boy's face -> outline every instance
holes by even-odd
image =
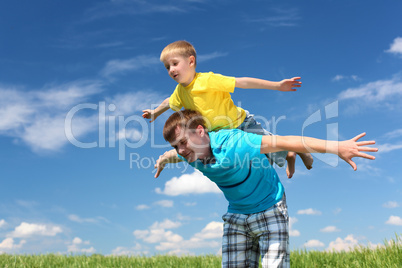
[[[165,58],[167,59],[163,62],[165,67],[168,71],[169,76],[173,79],[178,83],[182,84],[183,86],[187,86],[191,83],[194,78],[195,74],[195,60],[194,56],[186,57],[178,55],[172,54]]]
[[[209,137],[207,133],[202,126],[196,127],[198,128],[194,130],[184,129],[178,126],[175,130],[176,136],[175,140],[170,143],[175,150],[176,150],[178,154],[185,158],[190,163],[195,161],[198,159],[206,159],[211,156],[211,152],[210,148]]]

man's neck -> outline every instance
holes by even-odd
[[[210,141],[209,133],[207,131],[206,133],[207,135],[205,137],[209,145],[208,152],[208,154],[202,159],[199,160],[205,165],[207,164],[211,164],[215,163],[215,158],[212,151]]]

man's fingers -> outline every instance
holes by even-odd
[[[352,140],[356,141],[365,136],[367,134],[364,132],[354,137]]]
[[[359,157],[366,158],[366,159],[375,160],[375,156],[369,155],[370,154],[361,153],[357,156]]]
[[[161,172],[161,171],[162,170],[158,169],[154,177],[157,178],[158,178]]]
[[[355,163],[351,160],[350,160],[348,161],[347,161],[351,166],[355,172],[357,169],[357,167]]]
[[[377,152],[378,150],[378,148],[366,147],[359,147],[358,149],[359,151],[372,152]]]
[[[376,143],[373,139],[372,141],[365,141],[357,142],[355,143],[359,146],[372,145]]]

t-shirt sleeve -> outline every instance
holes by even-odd
[[[222,143],[222,148],[225,152],[227,158],[233,161],[240,160],[246,157],[250,159],[257,157],[260,157],[261,152],[260,151],[261,149],[262,135],[252,134],[254,133],[249,133],[239,130],[232,130],[225,139]]]
[[[172,94],[169,99],[169,105],[171,109],[175,111],[179,111],[183,106],[179,93],[179,90],[177,86],[176,88]]]
[[[235,84],[236,80],[235,77],[220,75],[222,74],[215,74],[211,72],[210,71],[207,83],[209,89],[212,90],[233,93],[235,88]]]

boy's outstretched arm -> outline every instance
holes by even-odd
[[[169,98],[166,98],[155,110],[147,109],[142,111],[143,113],[142,117],[147,119],[151,119],[150,123],[151,122],[152,122],[160,115],[166,111],[170,108],[169,103]]]
[[[375,141],[362,141],[358,142],[358,140],[367,134],[363,133],[349,140],[341,141],[329,141],[307,137],[295,136],[262,136],[261,153],[267,153],[287,150],[302,153],[331,153],[337,155],[346,162],[351,165],[354,170],[356,170],[357,166],[352,160],[353,157],[360,157],[373,160],[375,159],[375,157],[362,152],[377,152],[379,148],[365,147],[366,146],[375,144]]]
[[[158,178],[160,174],[164,168],[166,164],[171,163],[175,163],[182,162],[182,161],[177,155],[177,153],[175,149],[171,149],[173,150],[167,151],[162,155],[159,158],[156,162],[155,166],[153,166],[157,169],[156,171],[155,178]]]
[[[270,81],[256,78],[244,77],[241,77],[236,79],[235,87],[246,89],[266,89],[282,91],[294,91],[298,90],[295,88],[301,87],[302,82],[300,81],[301,77],[294,77],[290,79],[285,79],[281,81],[277,82]]]

